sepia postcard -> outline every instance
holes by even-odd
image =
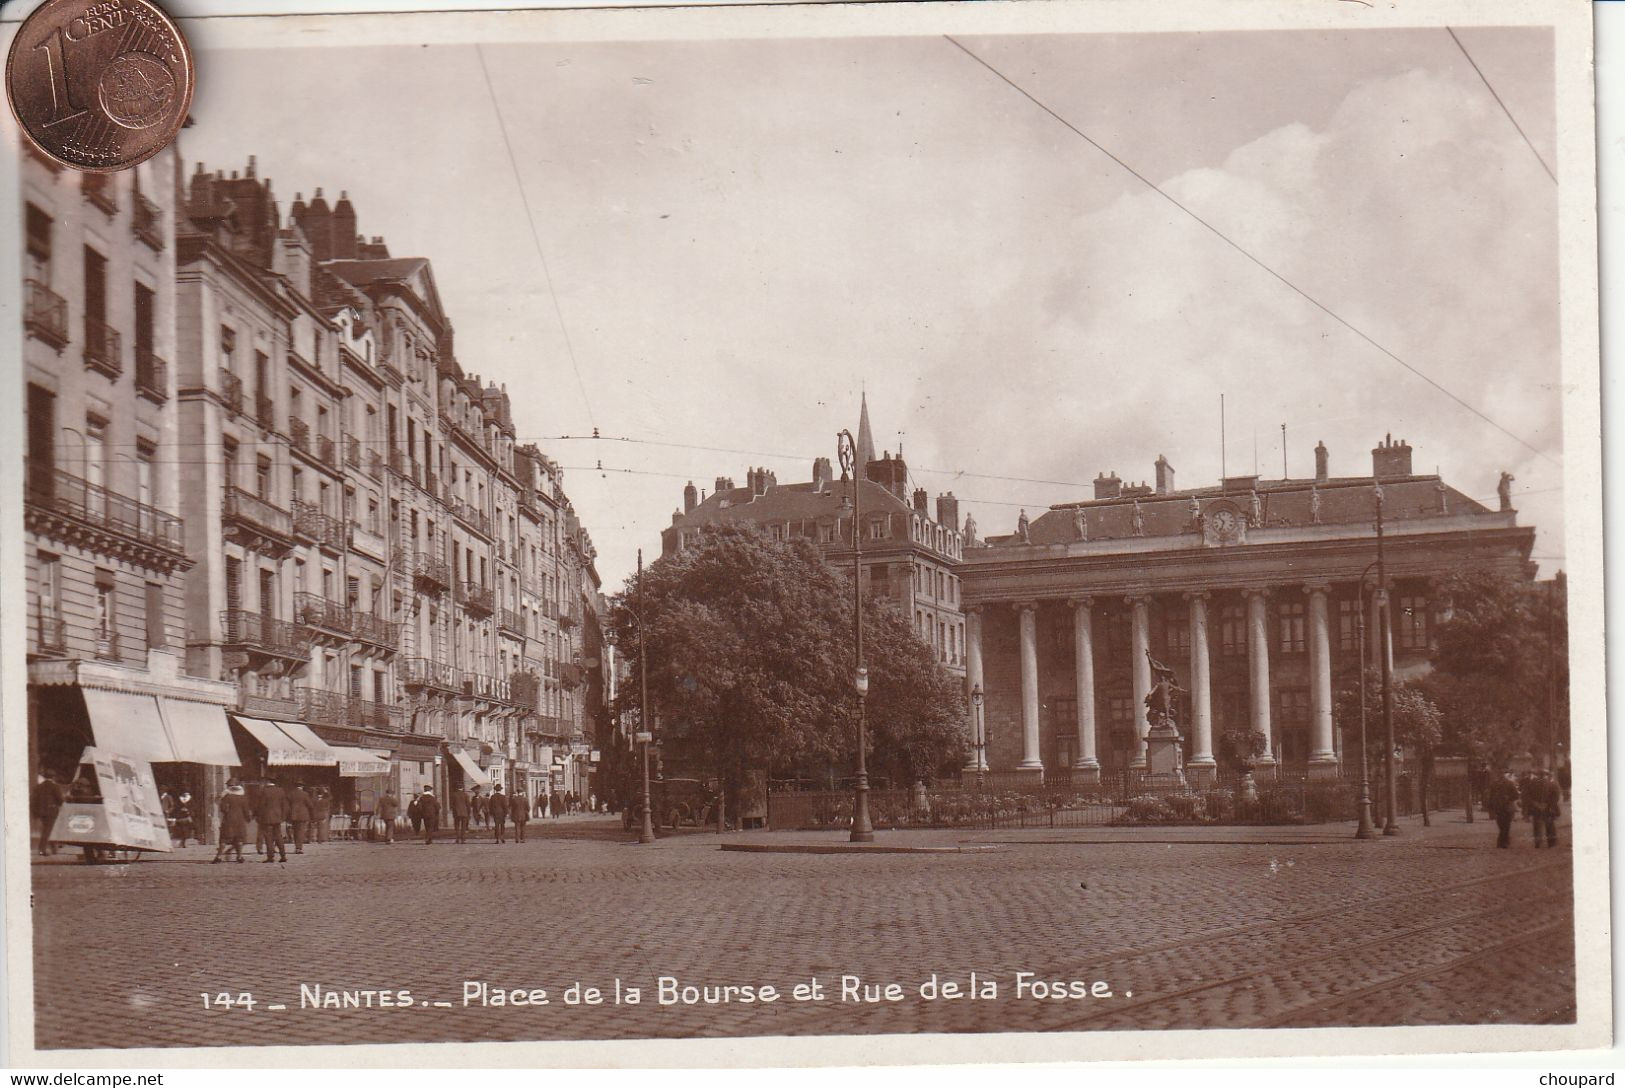
[[[195,61],[196,90],[176,141],[128,170],[84,174],[42,152],[8,115],[0,176],[0,315],[10,407],[0,431],[0,585],[9,1058],[17,1067],[815,1066],[1594,1050],[1612,1045],[1592,15],[1582,2],[847,4],[291,14],[172,2]],[[75,75],[127,30],[130,0],[86,3],[77,23],[12,62],[141,118],[168,94],[131,61],[112,83]]]

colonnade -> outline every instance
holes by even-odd
[[[1307,602],[1305,640],[1308,655],[1310,708],[1308,765],[1311,773],[1335,772],[1338,760],[1334,737],[1329,582],[1315,581],[1300,586],[1241,589],[1246,608],[1245,622],[1250,692],[1249,715],[1251,729],[1266,738],[1266,754],[1256,762],[1262,767],[1273,767],[1276,735],[1273,727],[1270,688],[1270,594],[1304,593]],[[1187,769],[1214,770],[1210,612],[1210,591],[1189,591],[1182,594],[1188,614],[1189,655],[1184,719],[1176,723],[1189,740]],[[1071,608],[1077,733],[1073,771],[1098,775],[1101,765],[1097,744],[1097,697],[1095,671],[1095,596],[1076,596],[1060,602]],[[1039,600],[1021,600],[1001,606],[1015,609],[1018,629],[1022,755],[1017,770],[1041,771],[1039,658],[1037,640]],[[1130,767],[1144,767],[1146,759],[1147,699],[1153,683],[1149,658],[1151,594],[1135,593],[1113,598],[1129,605],[1134,726],[1138,741]],[[1002,605],[966,604],[966,680],[972,690],[984,690],[983,621],[988,610]],[[1378,630],[1378,605],[1372,600],[1371,630]],[[985,735],[979,759],[985,761]]]

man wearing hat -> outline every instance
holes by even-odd
[[[440,805],[433,791],[433,786],[425,786],[418,801],[419,813],[425,844],[432,844],[434,833],[439,829]]]
[[[38,781],[31,795],[32,814],[40,823],[39,851],[42,857],[56,853],[51,837],[58,814],[65,800],[64,791],[51,771],[45,770],[40,773]]]
[[[286,862],[286,852],[283,825],[289,818],[289,809],[286,791],[278,782],[272,781],[265,784],[260,790],[255,809],[255,817],[264,832],[266,853],[265,864],[277,861]]]
[[[509,811],[514,830],[514,841],[521,843],[525,841],[526,826],[529,814],[529,802],[522,790],[516,789],[509,799]]]
[[[496,782],[492,787],[492,791],[487,803],[487,811],[493,826],[495,841],[500,844],[505,841],[504,835],[508,809],[508,798],[503,794],[501,784]]]
[[[217,851],[212,863],[218,863],[224,860],[228,849],[234,850],[237,863],[244,863],[243,846],[247,833],[247,826],[252,816],[249,802],[243,787],[237,778],[230,778],[227,783],[226,789],[218,803],[220,820]]]
[[[295,782],[286,792],[289,820],[296,854],[302,854],[304,845],[309,836],[309,829],[314,813],[313,801],[310,796],[299,783]]]
[[[399,802],[391,787],[387,789],[376,805],[375,816],[383,842],[387,844],[393,844],[394,824],[399,812]]]
[[[471,813],[471,800],[466,789],[459,788],[452,791],[449,800],[455,831],[455,841],[460,844],[466,843]]]

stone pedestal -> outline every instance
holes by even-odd
[[[1181,759],[1179,730],[1169,721],[1164,719],[1151,725],[1146,735],[1146,757],[1145,772],[1142,780],[1149,784],[1159,785],[1165,784],[1182,786],[1186,785]]]

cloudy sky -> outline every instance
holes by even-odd
[[[1552,37],[1542,30],[1458,30],[1483,79],[1445,29],[966,38],[966,49],[1313,298],[1471,406],[1465,407],[1331,318],[943,37],[735,42],[450,46],[208,52],[182,155],[229,171],[255,153],[285,208],[297,192],[349,190],[364,234],[384,234],[394,254],[431,256],[465,369],[508,385],[520,430],[568,467],[567,486],[598,547],[606,588],[615,588],[668,522],[683,485],[766,465],[784,482],[806,479],[867,392],[878,443],[902,447],[919,487],[957,493],[985,532],[1010,532],[1020,511],[1084,496],[1100,470],[1146,480],[1164,453],[1188,487],[1220,476],[1219,397],[1226,395],[1229,472],[1282,472],[1281,423],[1290,473],[1310,473],[1316,440],[1328,444],[1334,475],[1369,473],[1369,449],[1387,431],[1412,442],[1417,466],[1492,504],[1499,470],[1513,471],[1522,520],[1538,525],[1543,574],[1563,557],[1555,185],[1540,161],[1554,162]]]

